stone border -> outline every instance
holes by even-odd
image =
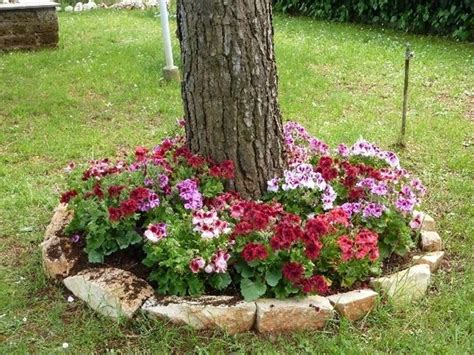
[[[45,273],[52,279],[62,281],[67,289],[99,313],[116,319],[122,317],[131,318],[139,312],[153,318],[157,318],[173,324],[186,325],[199,330],[210,330],[219,329],[231,334],[246,332],[253,329],[260,333],[279,333],[298,330],[315,330],[323,328],[328,322],[334,319],[336,314],[351,321],[359,320],[367,316],[375,306],[380,296],[386,297],[394,306],[399,307],[422,298],[425,294],[431,281],[431,274],[437,270],[445,254],[441,249],[441,239],[435,231],[434,219],[422,213],[421,246],[422,254],[414,256],[412,262],[413,266],[395,273],[370,280],[371,288],[355,290],[326,297],[312,296],[282,300],[272,299],[259,299],[254,302],[246,302],[230,296],[203,296],[195,299],[187,297],[155,297],[153,288],[145,281],[127,271],[112,267],[88,268],[75,274],[75,267],[79,259],[70,256],[70,239],[61,234],[72,218],[72,213],[67,210],[67,205],[61,204],[56,209],[50,224],[47,228],[41,246]]]

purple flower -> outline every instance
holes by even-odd
[[[198,190],[198,186],[195,180],[187,179],[176,185],[179,191],[179,196],[184,202],[184,208],[194,210],[202,208],[203,204],[202,195]]]
[[[168,176],[164,174],[161,174],[158,178],[158,182],[159,186],[161,189],[165,189],[168,186],[169,180]]]
[[[386,184],[384,183],[380,183],[372,186],[371,191],[371,193],[376,194],[374,195],[385,196],[388,192],[388,188]]]
[[[357,183],[357,187],[361,187],[370,189],[376,184],[375,179],[371,178],[366,178]]]
[[[145,178],[144,181],[144,185],[147,186],[152,186],[153,184],[153,179],[151,178]]]
[[[353,203],[348,202],[341,205],[341,208],[351,217],[361,211],[362,207],[361,203],[357,202]]]
[[[408,212],[412,211],[415,206],[416,202],[416,199],[408,198],[404,198],[402,197],[398,199],[395,204],[396,208],[402,212]]]
[[[70,238],[73,243],[78,243],[80,241],[81,237],[79,234],[75,234],[70,237]]]
[[[417,214],[410,222],[409,224],[411,228],[416,230],[420,228],[422,224],[421,215],[422,214]]]
[[[381,204],[373,202],[367,205],[363,210],[363,217],[366,218],[374,217],[375,218],[380,218],[385,210],[385,206]]]
[[[144,233],[144,236],[150,241],[154,243],[159,242],[159,241],[167,236],[167,225],[164,223],[160,223],[156,224],[150,224],[147,229]]]
[[[340,143],[337,148],[337,152],[343,157],[345,157],[349,156],[350,152],[349,148],[344,144]]]
[[[284,171],[284,183],[282,186],[283,191],[292,190],[298,188],[318,189],[319,191],[323,191],[326,187],[326,183],[320,173],[314,172],[313,167],[309,164],[302,163],[296,166],[291,170]]]
[[[333,203],[335,200],[337,196],[337,195],[334,190],[330,185],[327,185],[322,195],[323,209],[325,210],[329,210],[333,208]]]
[[[279,189],[279,183],[280,179],[278,178],[273,178],[267,182],[267,190],[271,192],[277,192]]]

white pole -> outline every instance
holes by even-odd
[[[166,80],[174,80],[179,79],[179,74],[178,67],[174,66],[173,59],[171,41],[169,26],[168,15],[168,10],[166,0],[159,0],[159,4],[161,24],[163,36],[165,54],[166,64],[165,68],[163,69],[163,73]]]

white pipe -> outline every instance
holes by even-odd
[[[171,40],[169,27],[168,14],[168,10],[166,0],[159,0],[159,6],[161,22],[162,31],[163,35],[166,65],[165,69],[171,69],[175,68],[174,66],[172,52]]]

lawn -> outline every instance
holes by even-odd
[[[403,165],[412,170],[424,181],[430,191],[422,208],[435,217],[448,254],[448,261],[434,278],[428,297],[415,305],[397,311],[383,304],[365,319],[355,324],[342,320],[334,321],[323,331],[267,337],[248,334],[233,336],[220,333],[203,333],[141,318],[133,322],[116,323],[96,314],[78,301],[69,303],[62,287],[51,285],[42,274],[38,245],[58,200],[58,193],[65,185],[63,169],[69,162],[116,155],[118,151],[141,145],[151,146],[172,130],[182,111],[179,85],[161,80],[161,69],[164,65],[159,20],[150,12],[126,11],[97,11],[80,14],[60,14],[60,43],[58,49],[35,52],[16,52],[0,56],[0,353],[51,353],[64,351],[61,344],[67,342],[72,353],[109,352],[194,353],[386,353],[468,353],[473,351],[474,297],[473,256],[474,214],[474,46],[431,37],[420,37],[351,25],[334,24],[307,19],[275,16],[275,38],[280,87],[279,94],[284,120],[298,120],[318,137],[333,145],[341,141],[352,143],[361,136],[388,148],[396,142],[400,124],[402,100],[404,44],[410,42],[415,52],[410,77],[407,148],[399,152]],[[178,63],[178,42],[174,39],[175,56]]]

